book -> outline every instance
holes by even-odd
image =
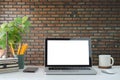
[[[18,67],[18,64],[10,64],[5,66],[8,68],[15,67]]]
[[[18,58],[7,58],[5,59],[0,59],[0,64],[9,64],[14,63],[18,63]]]
[[[18,71],[19,69],[18,62],[18,58],[7,58],[3,59],[0,59],[0,73],[14,72]]]
[[[18,64],[0,64],[0,69],[7,68],[18,67]]]
[[[19,71],[19,67],[16,67],[12,68],[6,68],[0,69],[0,73],[4,73],[15,72]]]

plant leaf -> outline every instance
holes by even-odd
[[[6,32],[0,32],[0,39],[7,34],[6,33]]]
[[[3,49],[7,48],[6,47],[6,35],[4,36],[0,39],[0,47]]]
[[[25,15],[22,19],[22,24],[26,22],[28,19],[27,15],[26,17]]]
[[[16,26],[19,26],[17,25],[22,24],[22,19],[19,17],[18,17],[13,20],[16,22]]]
[[[14,22],[13,21],[8,23],[8,27],[10,27],[14,26]]]
[[[7,23],[3,23],[1,26],[2,30],[3,29],[7,26]]]

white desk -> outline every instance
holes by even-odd
[[[93,67],[96,69],[97,73],[97,75],[45,75],[43,68],[44,67],[40,67],[38,71],[35,73],[25,73],[21,71],[23,70],[21,70],[18,72],[8,73],[0,74],[0,80],[120,80],[120,66],[114,66],[112,69],[118,72],[114,74],[106,74],[101,72],[101,70],[96,67]]]

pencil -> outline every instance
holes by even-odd
[[[15,55],[14,49],[12,43],[10,43],[10,46],[13,56]]]
[[[24,55],[25,52],[28,47],[28,44],[23,44],[20,52],[21,55]]]
[[[19,55],[20,53],[21,47],[21,43],[19,43],[17,54]]]

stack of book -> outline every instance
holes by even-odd
[[[6,73],[11,72],[15,72],[19,70],[18,62],[18,58],[6,58],[4,59],[0,58],[0,73]]]

